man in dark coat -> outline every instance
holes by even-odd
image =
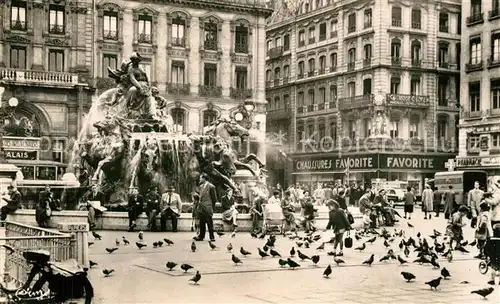
[[[2,199],[8,203],[0,209],[0,220],[5,221],[7,217],[7,215],[14,212],[21,207],[21,194],[17,189],[15,186],[11,185],[7,188],[9,197],[3,195]]]
[[[101,214],[107,209],[101,206],[103,206],[105,202],[105,198],[104,193],[100,191],[97,185],[93,185],[90,191],[86,194],[85,199],[89,213],[88,214],[88,218],[89,224],[91,229],[96,227],[96,216]],[[97,202],[100,204],[98,205],[94,204]]]
[[[128,200],[128,206],[129,228],[129,232],[132,232],[135,227],[137,226],[136,223],[137,218],[143,211],[143,198],[140,196],[137,188],[131,188],[130,190],[130,194]]]
[[[206,226],[208,227],[209,235],[211,241],[215,241],[214,233],[213,220],[213,211],[217,202],[217,196],[215,186],[208,181],[208,175],[204,173],[200,175],[199,198],[199,202],[197,208],[198,216],[200,227],[200,231],[199,235],[192,238],[197,241],[201,241],[204,239],[206,231]]]
[[[146,195],[146,213],[148,216],[148,228],[152,231],[158,231],[156,218],[160,210],[161,195],[159,194],[158,189],[157,187],[151,187]]]

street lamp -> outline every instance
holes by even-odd
[[[255,107],[255,105],[253,101],[249,100],[245,100],[244,104],[243,105],[244,109],[249,113],[252,113],[254,111]]]
[[[15,110],[19,103],[18,99],[14,97],[13,97],[9,99],[7,103],[7,107],[3,107],[2,105],[2,101],[0,98],[0,163],[5,163],[5,157],[3,149],[3,136],[5,125],[5,120],[14,116]]]
[[[255,105],[253,101],[251,100],[245,100],[239,107],[239,111],[234,114],[234,119],[239,123],[240,123],[246,120],[247,124],[247,128],[251,128],[252,124],[252,118],[253,112],[255,109]]]

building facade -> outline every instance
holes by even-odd
[[[291,161],[273,161],[273,165],[286,178],[285,183],[312,183],[338,180],[371,183],[375,180],[407,181],[417,189],[421,189],[425,178],[432,177],[435,172],[445,170],[445,162],[456,153],[460,67],[460,0],[419,2],[403,0],[365,1],[338,1],[319,0],[279,4],[269,22],[267,31],[266,94],[268,101],[268,131],[288,134],[284,147]]]
[[[462,169],[478,169],[487,170],[490,176],[500,176],[500,44],[500,5],[498,0],[487,1],[473,0],[462,5],[462,14],[464,18],[462,22],[461,91],[461,106],[463,110],[460,121],[459,154],[456,161],[456,167]]]

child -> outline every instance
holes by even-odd
[[[340,207],[340,206],[335,200],[330,200],[326,203],[329,209],[329,221],[326,230],[332,228],[335,235],[334,250],[335,253],[339,244],[340,246],[340,252],[335,256],[343,256],[343,236],[345,232],[351,229],[351,225],[350,225],[345,213]]]
[[[500,277],[500,255],[498,254],[500,250],[499,248],[500,244],[500,238],[496,237],[491,237],[493,238],[488,239],[484,248],[484,252],[486,256],[490,259],[490,263],[489,263],[492,269],[491,272],[491,278],[489,282],[488,280],[488,284],[493,285],[495,284],[495,277]]]
[[[465,206],[460,206],[460,207],[457,212],[453,214],[447,227],[447,234],[450,238],[450,248],[453,248],[453,241],[456,241],[458,247],[463,238],[463,229],[462,229],[465,225],[464,221],[463,223],[463,219],[467,214],[469,209]]]
[[[260,221],[263,217],[263,205],[265,204],[266,200],[265,196],[260,195],[253,200],[253,204],[251,209],[252,219],[252,228],[253,232],[258,233],[264,230],[259,226]]]
[[[372,221],[371,218],[371,210],[370,208],[366,208],[364,213],[363,216],[363,227],[365,232],[371,231],[370,230]]]
[[[307,234],[310,230],[314,230],[313,224],[314,218],[314,214],[315,210],[312,202],[312,198],[310,197],[306,197],[302,202],[301,204],[303,209],[304,222],[303,223],[305,230]]]
[[[475,237],[477,241],[477,245],[479,253],[475,258],[484,259],[484,247],[486,242],[492,235],[492,231],[490,217],[489,213],[490,209],[489,205],[484,201],[479,205],[480,212],[477,223],[477,228],[475,232]]]

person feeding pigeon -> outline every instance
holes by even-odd
[[[478,258],[482,259],[484,256],[484,246],[489,238],[493,235],[492,230],[490,219],[490,209],[489,205],[485,202],[484,202],[479,205],[479,213],[476,231],[475,232],[475,237],[477,241],[477,247],[480,253],[474,258]]]
[[[450,221],[446,229],[447,229],[447,233],[450,239],[450,248],[453,248],[453,241],[456,241],[457,245],[459,245],[463,238],[463,228],[465,225],[464,221],[463,223],[463,218],[467,215],[468,211],[467,207],[463,205],[459,207],[458,211],[453,214],[450,219]]]
[[[285,191],[284,196],[281,202],[281,206],[283,215],[288,228],[294,231],[296,230],[297,226],[295,219],[295,215],[294,214],[295,208],[292,203],[291,196],[291,194],[289,190]]]
[[[345,232],[351,229],[351,226],[344,211],[340,207],[340,206],[335,200],[330,200],[326,203],[329,209],[329,221],[325,230],[333,229],[335,236],[334,246],[333,250],[336,251],[339,244],[340,246],[340,251],[335,256],[343,256],[343,236]]]

